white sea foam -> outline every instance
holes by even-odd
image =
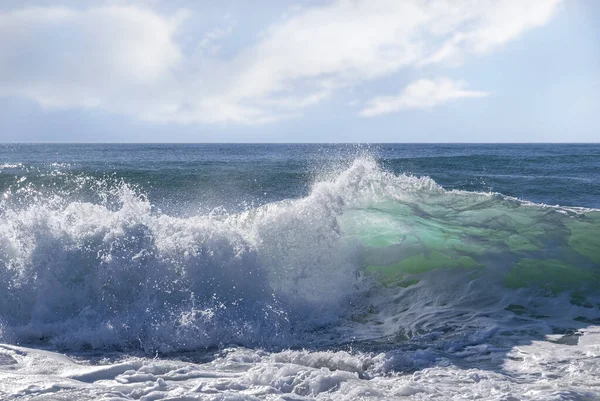
[[[394,355],[382,353],[319,351],[315,352],[286,350],[275,353],[239,348],[221,351],[211,362],[195,363],[172,359],[129,358],[113,361],[108,359],[95,361],[75,360],[56,353],[12,346],[0,346],[0,378],[0,398],[5,399],[67,399],[216,400],[393,400],[398,399],[421,400],[437,399],[442,400],[597,400],[600,348],[600,327],[591,327],[573,335],[576,341],[568,344],[557,341],[536,341],[510,349],[508,356],[493,350],[486,354],[486,359],[502,358],[502,362],[493,366],[467,360],[473,367],[462,367],[440,357],[430,361],[431,366],[412,372],[391,372],[386,369]]]
[[[0,166],[0,170],[9,169],[14,169],[22,167],[24,165],[21,163],[1,163]]]

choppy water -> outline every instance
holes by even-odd
[[[39,145],[0,145],[0,343],[0,399],[350,399],[600,399],[600,243],[600,145]]]

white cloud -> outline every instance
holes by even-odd
[[[484,55],[519,37],[528,30],[548,23],[560,0],[405,0],[340,0],[320,6],[294,9],[286,18],[266,28],[250,45],[224,55],[219,50],[222,41],[228,40],[233,24],[209,31],[197,40],[196,50],[184,52],[177,35],[186,14],[191,21],[193,14],[183,13],[169,17],[140,6],[116,6],[77,10],[65,8],[36,8],[0,13],[0,95],[25,97],[50,108],[92,107],[154,121],[188,123],[262,123],[293,115],[332,96],[342,88],[352,88],[373,80],[393,75],[404,69],[442,63],[457,65],[471,57]],[[478,92],[466,92],[460,84],[437,81],[418,81],[434,83],[433,95],[465,97]],[[383,97],[371,102],[382,102],[392,99]]]
[[[462,81],[455,81],[448,78],[439,78],[434,80],[422,79],[411,83],[403,89],[399,95],[395,96],[385,96],[377,97],[369,101],[367,107],[360,111],[360,116],[370,117],[399,111],[409,109],[424,109],[429,108],[454,100],[464,98],[479,98],[488,96],[490,93],[478,91],[470,91],[465,89],[466,84]]]
[[[260,99],[266,97],[285,99],[290,93],[297,101],[298,107],[302,107],[302,98],[296,95],[299,86],[315,93],[321,93],[324,87],[335,89],[357,85],[367,81],[391,75],[404,68],[436,63],[459,63],[467,56],[488,53],[532,28],[547,23],[560,0],[521,1],[471,0],[406,1],[384,0],[356,1],[337,1],[329,6],[309,9],[273,26],[267,31],[263,40],[237,60],[240,65],[228,94],[236,102]]]
[[[516,39],[525,32],[533,28],[545,25],[551,18],[561,0],[530,0],[526,1],[520,0],[484,1],[461,1],[446,4],[453,6],[442,13],[438,21],[441,29],[437,32],[446,36],[437,50],[424,59],[421,64],[426,64],[444,62],[460,62],[462,57],[468,54],[482,55],[490,52],[510,41]],[[469,24],[465,28],[464,24]]]
[[[2,57],[0,65],[0,94],[21,96],[35,100],[45,107],[63,108],[68,107],[105,107],[123,95],[129,98],[124,92],[136,87],[143,88],[154,85],[164,79],[172,68],[181,61],[182,56],[172,37],[178,21],[165,19],[147,10],[129,7],[109,7],[77,12],[66,8],[33,8],[0,14],[0,53]]]

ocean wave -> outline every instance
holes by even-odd
[[[95,191],[94,199],[80,200],[72,192],[40,190],[27,185],[10,193],[0,205],[0,340],[13,343],[47,343],[66,349],[105,348],[177,351],[235,344],[266,347],[301,346],[315,341],[390,338],[394,341],[440,338],[445,347],[452,348],[449,331],[465,336],[459,328],[471,325],[489,329],[475,331],[479,337],[502,319],[505,328],[517,323],[521,330],[592,321],[597,314],[600,265],[600,210],[543,206],[498,194],[446,191],[429,178],[393,174],[382,169],[372,158],[358,158],[346,170],[317,179],[307,197],[272,203],[234,214],[219,212],[189,217],[175,217],[158,211],[143,192],[123,182],[101,182],[74,175],[74,187]]]

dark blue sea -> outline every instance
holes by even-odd
[[[0,144],[0,399],[116,399],[305,400],[409,399],[598,400],[600,383],[600,144],[177,144]]]
[[[197,208],[205,210],[220,206],[237,209],[249,202],[263,203],[306,196],[318,175],[365,155],[372,157],[388,172],[430,177],[443,188],[482,192],[496,192],[542,204],[600,208],[600,144],[385,144],[363,145],[339,144],[326,145],[316,144],[6,144],[0,144],[0,191],[5,191],[23,177],[39,185],[66,185],[70,176],[113,177],[142,188],[156,204],[169,204],[175,212]]]

